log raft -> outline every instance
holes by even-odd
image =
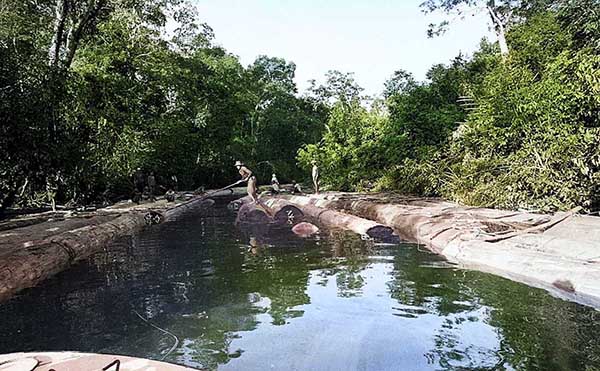
[[[305,203],[306,204],[297,204],[301,211],[319,224],[332,228],[340,228],[350,230],[361,235],[368,236],[375,239],[387,241],[392,239],[394,235],[393,229],[389,227],[373,221],[355,216]],[[291,202],[280,198],[271,198],[265,202],[270,207],[279,209],[293,205]]]
[[[148,224],[148,215],[157,217],[156,221],[160,222],[173,220],[193,210],[210,207],[215,201],[201,197],[197,197],[169,208],[155,208],[151,210],[140,207],[128,209],[115,209],[111,208],[100,210],[93,216],[85,219],[79,218],[47,225],[39,224],[37,230],[31,226],[3,232],[0,242],[0,303],[22,289],[35,286],[42,281],[67,268],[76,262],[85,259],[104,248],[109,242],[121,236],[134,234]]]
[[[481,208],[465,207],[437,199],[412,199],[387,195],[374,195],[339,193],[329,193],[320,195],[283,197],[286,201],[297,205],[305,211],[309,206],[341,211],[372,220],[391,227],[404,239],[424,245],[433,252],[462,267],[487,272],[549,291],[553,296],[600,308],[600,227],[600,218],[574,215],[577,210],[565,213],[558,213],[552,217],[546,215]]]
[[[273,224],[282,225],[286,224],[292,227],[301,222],[307,217],[316,223],[331,228],[338,228],[350,230],[361,235],[370,237],[378,240],[389,241],[395,239],[393,229],[376,222],[348,214],[329,209],[323,208],[308,204],[296,204],[279,197],[261,198],[263,205],[253,204],[248,196],[230,203],[230,208],[238,211],[236,220],[236,224]]]

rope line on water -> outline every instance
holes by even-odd
[[[179,344],[179,340],[177,336],[170,332],[161,328],[154,324],[150,322],[135,310],[132,311],[141,319],[146,323],[151,326],[160,331],[173,337],[175,341],[174,345],[171,348],[161,359],[161,361],[165,359]]]

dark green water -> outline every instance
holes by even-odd
[[[455,269],[412,244],[377,245],[346,233],[322,233],[319,238],[304,240],[283,232],[254,238],[261,247],[249,249],[249,235],[260,231],[240,231],[234,227],[232,216],[222,207],[208,213],[149,229],[139,235],[119,241],[105,251],[0,306],[0,352],[70,350],[123,354],[161,359],[174,344],[174,339],[143,322],[134,311],[177,336],[180,344],[165,360],[190,366],[229,370],[594,370],[600,366],[600,312],[553,298],[544,292],[486,274]]]

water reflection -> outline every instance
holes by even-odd
[[[63,349],[126,354],[159,359],[167,354],[174,340],[140,320],[134,310],[154,324],[177,335],[181,343],[166,360],[190,366],[237,370],[265,369],[346,370],[421,370],[454,369],[583,370],[600,365],[599,312],[552,298],[544,292],[482,273],[462,271],[411,245],[379,245],[348,233],[324,230],[312,239],[300,239],[288,231],[236,230],[226,209],[216,209],[212,214],[151,228],[137,236],[122,240],[86,262],[0,306],[0,352]]]

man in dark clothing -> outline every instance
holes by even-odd
[[[156,180],[153,172],[151,172],[147,179],[149,195],[149,200],[152,201],[156,201],[156,199],[154,196],[156,188]]]
[[[138,167],[133,175],[134,189],[132,200],[136,203],[139,204],[142,198],[143,193],[145,184],[145,177],[143,171]]]
[[[135,190],[137,190],[140,194],[143,193],[145,182],[145,177],[143,171],[139,168],[137,168],[134,174],[134,182]]]

